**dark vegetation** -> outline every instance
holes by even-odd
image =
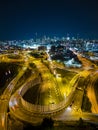
[[[36,68],[36,65],[33,63],[29,63],[29,66],[34,69]]]
[[[40,86],[39,85],[35,85],[35,86],[27,90],[27,91],[23,96],[24,100],[25,100],[33,104],[39,104],[38,99],[38,94],[40,97],[40,91],[39,90]]]
[[[16,76],[18,72],[18,68],[19,66],[17,64],[13,63],[0,63],[0,94],[2,94],[2,93],[7,85],[8,85],[11,80]]]
[[[13,54],[6,56],[11,59],[20,59],[22,57],[20,55]]]
[[[26,125],[23,130],[98,130],[98,129],[97,125],[90,123],[86,122],[81,118],[77,121],[73,122],[75,121],[67,122],[58,122],[56,126],[54,126],[54,121],[50,118],[44,118],[42,124],[38,126],[33,126],[30,124]]]
[[[61,76],[63,79],[64,77],[68,80],[70,81],[77,73],[76,72],[72,72],[67,70],[56,68],[57,73],[62,75]]]
[[[91,104],[88,97],[87,96],[87,92],[88,91],[84,90],[83,100],[82,103],[82,107],[81,108],[83,112],[91,112]]]
[[[43,58],[43,53],[33,52],[31,53],[30,54],[30,55],[36,58]]]
[[[41,123],[42,128],[49,127],[47,128],[52,128],[54,123],[55,122],[51,119],[53,118],[47,118],[49,117],[45,118],[44,117],[42,124]]]
[[[98,104],[98,79],[97,79],[94,85],[95,94],[97,101]]]
[[[36,126],[32,126],[31,124],[27,124],[24,128],[23,130],[54,130],[53,123],[54,125],[54,121],[51,119],[53,118],[45,117],[40,125]]]

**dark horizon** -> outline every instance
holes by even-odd
[[[19,1],[13,0],[15,1],[8,0],[10,1],[5,0],[1,0],[0,3],[0,40],[19,40],[35,38],[37,32],[37,38],[41,37],[45,35],[51,37],[57,36],[58,37],[66,37],[68,33],[70,37],[77,37],[77,34],[79,34],[79,37],[85,39],[98,39],[98,1],[96,0],[46,0],[23,0]]]

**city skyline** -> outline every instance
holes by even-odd
[[[45,35],[51,37],[55,36],[60,37],[67,36],[68,33],[70,37],[77,37],[77,34],[80,38],[97,39],[98,39],[98,24],[97,26],[98,20],[98,7],[97,9],[98,4],[97,0],[65,0],[46,0],[48,1],[42,0],[33,0],[25,1],[27,0],[15,1],[0,0],[0,15],[1,19],[0,24],[0,40],[18,40],[29,39],[33,37],[41,37]]]

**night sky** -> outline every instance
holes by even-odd
[[[35,37],[39,38],[40,37],[44,36],[44,35],[52,37],[56,36],[58,37],[67,36],[68,33],[70,37],[77,37],[83,38],[98,39],[98,0],[0,0],[0,40],[17,40],[21,39],[21,40],[25,39],[29,39]]]

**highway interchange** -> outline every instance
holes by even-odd
[[[70,91],[61,89],[60,86],[62,86],[61,77],[57,77],[57,73],[54,73],[57,66],[54,67],[53,62],[49,61],[48,61],[51,66],[47,66],[43,63],[41,59],[37,59],[31,56],[28,51],[24,51],[20,53],[21,57],[20,59],[14,59],[9,58],[7,54],[3,54],[0,56],[1,62],[13,62],[17,63],[18,62],[22,63],[21,71],[19,71],[18,75],[12,80],[4,91],[0,98],[0,129],[3,130],[7,130],[8,124],[7,122],[8,118],[8,108],[11,115],[22,121],[30,123],[34,125],[41,123],[43,118],[49,116],[53,118],[55,120],[78,120],[80,117],[87,121],[89,118],[89,121],[98,123],[97,115],[98,111],[98,105],[96,97],[94,88],[94,84],[98,78],[98,68],[95,64],[95,68],[91,68],[92,66],[92,62],[91,62],[77,54],[79,59],[82,61],[83,66],[81,70],[77,72],[77,73],[72,79],[69,83],[69,90]],[[23,96],[26,92],[26,91],[32,87],[37,86],[35,85],[39,85],[39,88],[35,95],[36,95],[36,103],[32,104],[24,100]],[[15,89],[16,85],[19,80],[24,74],[29,67],[30,69],[30,63],[34,63],[37,69],[35,72],[32,68],[32,75],[28,77],[26,81],[22,86],[17,89]],[[81,108],[83,100],[84,90],[86,87],[87,89],[87,94],[92,105],[91,111],[93,111],[91,113],[85,112],[82,111]],[[71,71],[75,71],[76,73],[76,69],[72,68]],[[65,68],[61,68],[64,69],[70,70],[70,68]],[[52,74],[51,72],[50,70],[52,70]]]

